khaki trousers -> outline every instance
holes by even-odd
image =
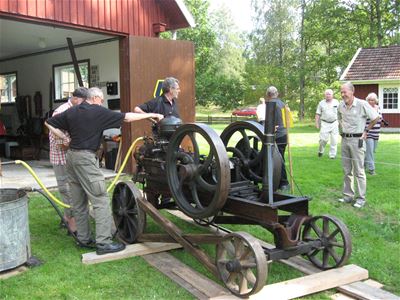
[[[73,209],[77,227],[78,237],[82,242],[88,242],[91,237],[89,218],[89,200],[93,207],[96,230],[96,244],[108,244],[112,242],[111,238],[112,218],[111,214],[110,201],[106,189],[104,176],[99,167],[98,160],[93,152],[83,150],[79,151],[68,150],[67,155],[67,171],[72,195]]]
[[[339,136],[338,126],[338,122],[336,121],[332,123],[328,123],[323,121],[321,121],[320,133],[319,138],[319,153],[324,153],[325,147],[329,140],[330,140],[330,144],[329,157],[333,158],[336,157],[337,152],[338,134]]]
[[[53,165],[53,168],[55,175],[58,187],[58,189],[64,203],[72,206],[72,198],[70,188],[68,181],[68,177],[67,172],[66,165]],[[73,217],[72,209],[68,208],[64,209],[65,216],[69,217]]]
[[[354,181],[356,181],[358,190],[358,195],[357,199],[365,200],[366,194],[366,177],[364,167],[365,145],[365,140],[363,144],[363,147],[359,148],[358,146],[359,138],[355,137],[351,138],[347,138],[343,137],[341,147],[342,163],[344,175],[343,195],[345,199],[350,200],[355,199],[354,185]]]

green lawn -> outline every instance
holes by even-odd
[[[376,155],[376,168],[377,176],[368,176],[367,206],[359,211],[349,205],[339,203],[335,200],[341,196],[342,172],[340,159],[331,160],[326,157],[317,158],[318,135],[311,123],[294,127],[291,132],[294,178],[302,193],[313,198],[310,204],[311,215],[330,214],[342,219],[350,229],[353,241],[353,252],[350,262],[368,269],[371,278],[384,284],[387,290],[400,295],[400,233],[400,206],[399,196],[400,190],[400,134],[382,134]],[[77,248],[72,239],[66,235],[65,231],[58,227],[59,220],[55,212],[44,198],[36,194],[30,194],[29,215],[32,251],[33,255],[39,258],[43,264],[15,277],[0,281],[0,299],[136,299],[193,299],[190,294],[150,266],[140,257],[88,266],[81,264],[80,257],[85,251]],[[268,282],[271,283],[301,276],[299,272],[280,263],[272,263],[269,268]],[[170,253],[208,277],[213,278],[192,256],[181,250],[175,250]],[[245,230],[260,238],[271,241],[271,235],[257,226],[229,226],[235,230]],[[186,231],[197,232],[201,230],[171,216],[173,221]],[[333,290],[304,298],[305,299],[328,299]],[[157,232],[159,228],[148,218],[148,231]],[[225,126],[214,125],[219,133]],[[208,247],[207,252],[214,253],[213,247]]]

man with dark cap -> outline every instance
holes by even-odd
[[[61,138],[66,138],[61,130],[66,130],[71,135],[71,140],[67,154],[67,170],[72,196],[78,234],[78,238],[84,246],[91,247],[93,243],[90,231],[88,201],[93,205],[94,217],[96,225],[96,251],[98,255],[120,251],[126,248],[124,244],[112,241],[112,218],[109,198],[106,189],[104,176],[99,167],[99,163],[96,157],[96,152],[100,145],[103,131],[107,129],[120,127],[123,122],[131,122],[151,118],[161,120],[163,116],[155,113],[141,114],[130,112],[126,113],[114,112],[102,106],[104,99],[103,91],[95,87],[88,90],[87,100],[61,114],[47,120],[46,124],[51,131]]]
[[[66,165],[66,154],[70,140],[68,134],[65,132],[67,139],[61,139],[49,130],[50,162],[52,163],[59,191],[61,195],[62,199],[65,204],[72,205],[72,199],[68,179]],[[78,87],[72,94],[68,101],[60,106],[53,112],[53,116],[60,114],[74,106],[81,104],[87,97],[88,88],[82,87]],[[66,208],[64,211],[64,218],[72,232],[76,232],[76,224],[72,209]]]

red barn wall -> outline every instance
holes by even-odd
[[[355,87],[355,96],[358,98],[362,99],[366,99],[366,98],[368,94],[373,92],[377,94],[379,97],[379,85],[377,84],[368,84],[364,85],[354,85]],[[384,119],[389,122],[389,127],[396,127],[394,128],[400,127],[400,114],[398,113],[384,113],[382,114]]]
[[[113,32],[119,34],[141,36],[157,36],[153,31],[153,23],[168,23],[164,11],[157,0],[52,0],[0,0],[0,16],[13,17],[20,19],[39,21],[47,23],[94,30],[104,32]]]
[[[400,127],[400,114],[398,113],[385,113],[384,112],[383,117],[389,124],[388,128],[389,127],[393,127],[398,128]]]
[[[373,92],[379,95],[379,88],[378,84],[368,84],[364,85],[354,85],[355,89],[355,96],[360,99],[364,99],[365,100],[368,94]]]

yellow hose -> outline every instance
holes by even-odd
[[[56,198],[53,194],[49,192],[42,182],[38,177],[31,167],[26,163],[23,161],[19,160],[15,160],[15,164],[22,164],[31,174],[43,190],[52,200],[61,206],[65,208],[71,208],[71,206],[64,203]]]
[[[116,177],[115,177],[113,181],[107,189],[107,192],[109,192],[113,187],[118,180],[123,169],[124,169],[127,162],[132,151],[136,145],[139,141],[143,140],[143,137],[139,137],[132,143],[129,149],[119,170]],[[122,147],[122,144],[119,146]]]

